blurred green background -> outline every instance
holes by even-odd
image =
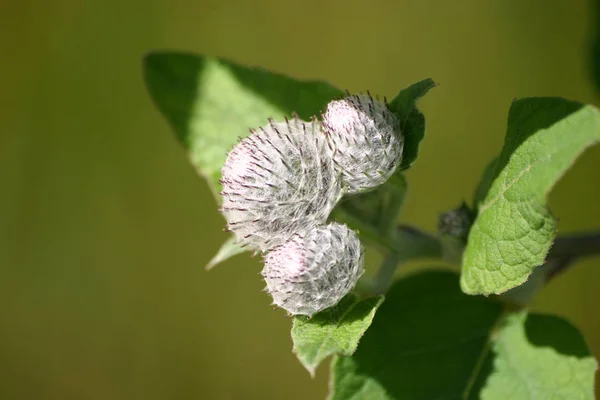
[[[594,20],[593,5],[587,1],[508,0],[443,2],[430,0],[365,2],[344,0],[291,2],[270,0],[158,1],[86,0],[30,1],[1,0],[0,5],[0,43],[2,47],[0,106],[0,399],[323,399],[327,389],[327,368],[321,367],[313,381],[291,353],[290,319],[269,307],[259,274],[259,261],[244,254],[208,273],[202,268],[227,236],[221,230],[224,223],[204,181],[197,177],[163,118],[152,105],[142,82],[141,58],[152,49],[177,49],[226,57],[245,64],[258,65],[299,78],[319,78],[351,91],[366,90],[392,98],[400,88],[430,76],[440,84],[420,103],[429,124],[418,162],[408,174],[410,191],[403,220],[433,230],[439,213],[469,198],[485,164],[501,150],[509,104],[515,96],[556,95],[598,104],[587,61]],[[595,355],[600,356],[600,323],[599,306],[600,258],[580,263],[544,289],[535,302],[535,309],[565,316],[582,330]],[[551,194],[551,205],[563,233],[600,227],[600,147],[588,151]]]

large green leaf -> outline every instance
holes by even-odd
[[[600,112],[594,106],[586,106],[559,98],[527,98],[514,101],[509,113],[507,134],[504,147],[494,167],[485,174],[484,181],[490,181],[489,190],[479,205],[477,217],[471,229],[463,258],[461,285],[464,292],[470,294],[481,294],[502,293],[525,282],[535,267],[543,264],[556,234],[556,221],[546,205],[548,192],[586,148],[600,141]]]
[[[247,136],[249,129],[266,125],[269,117],[280,120],[296,111],[300,117],[307,120],[321,112],[329,101],[344,93],[322,81],[301,81],[261,69],[244,66],[218,58],[173,52],[156,52],[147,55],[144,61],[145,81],[150,94],[156,105],[172,126],[179,140],[187,151],[192,163],[207,180],[216,197],[220,172],[228,153],[239,138]]]
[[[294,344],[294,351],[301,362],[313,377],[318,364],[332,354],[352,355],[356,349],[359,341],[370,325],[377,309],[383,300],[382,296],[374,297],[361,300],[350,294],[334,307],[323,311],[310,318],[303,316],[295,316],[292,331],[292,337]]]
[[[330,399],[354,399],[409,400],[422,399],[541,399],[593,399],[593,382],[596,365],[577,330],[560,318],[505,310],[502,303],[487,298],[464,295],[460,290],[457,275],[438,271],[421,273],[398,281],[388,293],[371,326],[362,339],[356,352],[351,356],[336,356],[332,368]]]

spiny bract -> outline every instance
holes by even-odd
[[[331,155],[319,122],[315,119],[311,122],[303,122],[295,116],[292,120],[278,123],[272,121],[267,125],[254,131],[231,150],[222,171],[223,200],[222,211],[228,223],[228,228],[243,243],[261,251],[269,250],[291,238],[296,233],[302,234],[311,230],[314,226],[324,223],[341,195],[341,184],[338,173],[334,169]]]
[[[390,110],[386,103],[374,99],[369,95],[349,95],[343,99],[330,102],[323,117],[323,124],[333,152],[333,157],[336,168],[340,171],[347,195],[368,191],[384,183],[394,172],[401,161],[403,146],[403,136],[400,130],[400,121]]]
[[[353,289],[364,270],[362,246],[355,232],[340,224],[332,223],[327,225],[316,227],[305,235],[297,235],[265,256],[265,265],[262,274],[267,284],[266,290],[270,293],[275,304],[293,315],[304,315],[311,316],[320,311],[336,304]]]

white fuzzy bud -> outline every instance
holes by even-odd
[[[304,315],[311,316],[320,311],[336,304],[353,289],[364,270],[363,261],[363,250],[356,233],[341,224],[333,223],[316,227],[305,235],[297,235],[265,256],[265,265],[262,274],[267,284],[266,290],[270,293],[275,304],[293,315]]]
[[[232,149],[222,170],[223,202],[222,211],[228,223],[228,228],[239,240],[255,249],[266,251],[285,242],[295,234],[302,234],[325,222],[341,195],[341,183],[332,161],[330,151],[322,131],[322,127],[316,119],[311,122],[303,122],[296,117],[290,121],[276,123],[272,121],[267,125],[255,131]]]
[[[323,124],[331,145],[335,165],[342,175],[347,194],[353,194],[368,191],[384,183],[394,172],[401,161],[403,145],[403,137],[400,131],[400,122],[395,115],[391,113],[386,103],[374,99],[369,95],[350,95],[343,99],[330,102],[323,117]]]

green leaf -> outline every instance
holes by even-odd
[[[596,108],[558,98],[528,98],[515,101],[510,109],[505,144],[493,173],[486,174],[491,183],[484,200],[480,204],[477,217],[471,229],[463,258],[461,285],[464,292],[470,294],[482,294],[501,293],[525,282],[535,267],[543,264],[556,234],[556,221],[546,205],[547,197],[550,190],[586,148],[600,141],[600,112]]]
[[[426,79],[410,86],[404,89],[394,98],[390,104],[390,109],[401,121],[401,127],[404,137],[404,141],[403,156],[399,170],[405,170],[411,167],[417,157],[420,143],[424,137],[425,131],[425,119],[422,113],[416,108],[416,102],[435,86],[435,82],[431,79]]]
[[[528,399],[594,399],[594,375],[597,368],[596,360],[590,356],[582,336],[572,325],[558,317],[532,314],[528,316],[525,312],[510,314],[504,322],[504,326],[499,330],[493,344],[493,370],[481,392],[481,398],[485,400]]]
[[[503,304],[489,298],[468,296],[460,291],[457,275],[449,272],[429,271],[400,280],[389,291],[371,326],[362,339],[357,351],[351,356],[336,356],[332,365],[330,399],[399,399],[530,399],[593,399],[593,380],[596,364],[577,330],[560,318],[505,310]]]
[[[209,261],[205,268],[207,270],[211,269],[230,258],[231,258],[248,250],[240,244],[235,237],[232,236],[224,242],[221,247],[218,251],[216,255]]]
[[[157,52],[147,55],[144,61],[144,71],[147,88],[156,105],[169,122],[188,153],[189,158],[200,174],[206,178],[213,193],[218,200],[220,171],[228,153],[239,138],[247,136],[250,128],[257,128],[266,124],[269,117],[279,120],[291,116],[295,110],[302,119],[308,119],[322,111],[331,99],[341,96],[342,92],[326,83],[317,81],[300,81],[261,69],[242,66],[219,58],[172,52]]]
[[[295,316],[292,331],[292,337],[294,344],[294,351],[302,364],[309,372],[313,376],[318,365],[327,357],[334,354],[352,355],[356,349],[359,341],[371,323],[377,309],[383,301],[383,296],[374,297],[360,300],[355,295],[348,295],[334,307],[323,311],[310,318],[302,316]]]
[[[369,330],[364,336],[356,353],[351,357],[338,357],[332,367],[331,399],[415,399],[460,398],[471,380],[474,367],[485,350],[488,336],[502,312],[502,305],[485,298],[466,296],[460,292],[455,275],[447,272],[426,272],[397,281],[386,295],[386,301],[380,308]]]

